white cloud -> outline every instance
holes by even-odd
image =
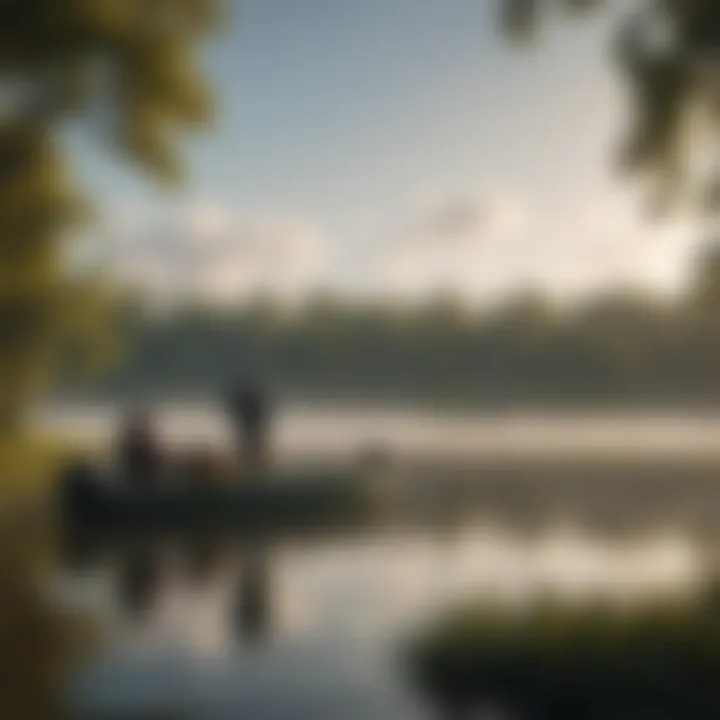
[[[493,263],[497,258],[499,247],[510,253],[525,231],[525,210],[517,201],[506,195],[472,192],[454,192],[427,198],[414,207],[398,232],[381,247],[373,259],[375,283],[381,291],[405,295],[420,295],[439,289],[453,289],[462,295],[473,297],[486,285],[483,279],[491,278],[495,270]]]
[[[698,240],[697,229],[686,217],[659,223],[649,221],[640,214],[630,194],[614,204],[606,203],[599,209],[592,198],[575,204],[571,209],[539,207],[533,209],[505,194],[451,193],[416,204],[398,232],[379,248],[371,262],[375,290],[403,296],[417,297],[439,289],[449,289],[472,301],[506,294],[528,286],[542,288],[561,298],[569,298],[623,284],[673,291],[682,284],[689,247]]]
[[[407,230],[409,242],[420,245],[439,245],[443,250],[448,243],[466,245],[482,244],[483,240],[514,235],[523,229],[525,218],[525,210],[516,199],[507,194],[460,191],[427,196],[413,208]]]
[[[411,204],[400,221],[375,244],[350,245],[342,237],[328,238],[311,222],[280,212],[247,212],[217,203],[197,202],[151,211],[127,209],[111,218],[94,247],[94,262],[151,299],[166,302],[192,298],[224,304],[263,290],[294,300],[319,287],[335,287],[340,293],[418,298],[439,290],[451,290],[470,302],[482,301],[532,285],[567,298],[621,284],[673,289],[681,285],[691,246],[701,238],[688,220],[653,224],[643,219],[630,197],[620,202],[597,207],[592,198],[577,201],[570,211],[563,208],[531,207],[506,193],[455,192],[426,196]]]
[[[148,213],[126,210],[110,220],[101,240],[95,247],[93,262],[110,272],[118,281],[135,289],[151,299],[169,301],[191,297],[223,303],[263,290],[271,290],[281,295],[293,296],[307,291],[325,275],[328,252],[327,242],[322,232],[306,221],[276,212],[238,212],[218,204],[204,202],[189,204],[160,212]]]
[[[573,211],[560,215],[553,215],[538,223],[538,231],[544,251],[544,262],[541,268],[547,282],[561,294],[568,295],[598,291],[613,285],[632,285],[672,292],[681,286],[686,275],[687,263],[692,246],[701,239],[696,221],[686,217],[669,218],[662,221],[652,221],[640,214],[630,195],[621,202],[599,208],[590,201]]]

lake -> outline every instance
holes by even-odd
[[[498,526],[473,525],[448,533],[393,533],[325,542],[290,543],[269,541],[249,547],[226,538],[204,545],[196,539],[171,538],[153,544],[127,543],[81,567],[66,566],[56,579],[55,592],[92,616],[103,626],[103,645],[75,678],[74,702],[97,717],[119,717],[131,712],[163,711],[170,717],[214,719],[245,717],[283,720],[365,718],[392,720],[431,717],[431,710],[410,684],[400,651],[414,631],[449,604],[465,597],[495,597],[506,603],[522,602],[540,593],[554,593],[580,601],[605,597],[620,602],[635,602],[660,594],[671,594],[698,581],[706,569],[704,553],[686,537],[669,533],[616,542],[587,535],[577,529],[550,528],[533,539],[524,539]]]
[[[383,443],[404,459],[414,488],[430,477],[443,492],[429,497],[434,509],[447,497],[468,512],[444,525],[392,528],[320,539],[259,538],[252,544],[238,538],[169,536],[151,541],[134,538],[98,548],[75,547],[63,553],[47,585],[56,602],[76,610],[101,630],[101,640],[73,673],[69,688],[72,705],[90,718],[139,717],[284,720],[436,718],[434,711],[410,682],[401,651],[412,634],[447,607],[466,597],[498,598],[508,605],[551,594],[583,602],[603,598],[623,604],[686,591],[717,567],[716,541],[697,529],[717,528],[720,517],[720,417],[644,415],[453,415],[397,409],[365,409],[294,405],[279,408],[273,435],[276,463],[289,465],[310,460],[350,462],[368,444]],[[223,413],[207,403],[167,403],[157,405],[159,428],[169,447],[194,443],[228,446],[232,440]],[[109,447],[117,427],[118,408],[106,405],[55,405],[37,413],[39,427]],[[624,517],[623,533],[605,519]],[[591,520],[603,514],[603,523],[596,527]]]
[[[310,457],[348,458],[368,444],[381,442],[401,455],[436,456],[458,459],[493,454],[523,454],[537,456],[609,455],[696,458],[701,457],[720,458],[720,414],[632,413],[526,413],[520,412],[496,414],[442,412],[428,408],[369,408],[306,403],[280,405],[276,412],[273,439],[278,461]],[[200,442],[220,445],[231,442],[227,419],[220,407],[208,402],[174,402],[160,402],[153,406],[161,433],[170,444]],[[38,409],[33,420],[44,430],[87,439],[108,445],[116,431],[122,408],[117,404],[58,403]]]

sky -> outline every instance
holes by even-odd
[[[531,50],[514,48],[498,33],[494,0],[230,0],[231,10],[226,24],[202,58],[219,103],[215,125],[182,145],[190,179],[178,194],[159,189],[87,142],[78,147],[83,176],[101,210],[87,242],[93,257],[113,276],[153,296],[231,303],[260,291],[294,299],[322,289],[350,295],[416,299],[447,290],[471,302],[485,302],[522,289],[537,288],[568,298],[618,285],[634,285],[665,292],[678,288],[684,277],[689,253],[701,238],[690,219],[681,217],[659,224],[650,221],[637,186],[618,174],[612,162],[629,117],[625,89],[608,52],[618,11],[583,19],[553,18]]]

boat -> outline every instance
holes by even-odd
[[[210,530],[256,531],[278,529],[326,529],[372,523],[382,515],[381,509],[386,502],[386,478],[382,473],[369,472],[367,468],[305,468],[283,471],[256,478],[243,477],[220,486],[186,487],[161,487],[143,490],[132,489],[132,484],[113,482],[108,474],[90,464],[77,464],[65,470],[59,484],[58,506],[64,523],[72,528],[99,533],[165,532],[169,531]]]

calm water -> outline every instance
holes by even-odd
[[[581,599],[603,595],[630,602],[660,593],[671,593],[699,578],[703,571],[703,557],[689,540],[669,533],[615,542],[591,537],[576,529],[553,528],[526,540],[500,527],[474,525],[448,534],[417,533],[290,544],[284,541],[251,547],[225,540],[207,544],[176,538],[150,544],[130,544],[108,550],[80,569],[67,566],[56,581],[56,590],[64,599],[99,619],[105,630],[103,645],[75,682],[75,702],[98,712],[162,710],[197,718],[325,718],[402,719],[434,716],[408,682],[400,652],[409,635],[449,604],[465,597],[494,596],[513,603],[549,591]]]
[[[498,415],[440,413],[428,410],[362,408],[306,404],[280,406],[274,425],[274,444],[278,459],[290,461],[306,457],[348,457],[368,444],[382,442],[400,454],[444,456],[455,459],[493,453],[548,455],[617,454],[643,456],[705,457],[720,458],[720,416],[696,414],[602,414],[519,413]],[[227,420],[219,408],[211,403],[158,403],[154,408],[161,431],[169,444],[196,442],[225,445],[231,441]],[[110,443],[121,415],[120,406],[105,404],[56,404],[37,411],[36,422],[42,429],[91,440],[102,445]]]
[[[584,599],[606,596],[627,602],[680,590],[697,581],[716,558],[674,522],[683,515],[692,524],[702,517],[714,527],[720,507],[720,486],[715,481],[720,459],[720,418],[684,416],[537,415],[453,416],[417,411],[326,408],[309,405],[281,407],[274,428],[275,459],[280,464],[306,459],[350,460],[369,443],[382,443],[410,459],[428,456],[452,461],[486,455],[529,458],[532,478],[504,478],[518,490],[508,496],[492,479],[477,498],[503,507],[527,504],[545,508],[531,531],[507,523],[488,504],[482,520],[466,521],[461,530],[384,532],[378,535],[303,542],[269,538],[253,548],[228,538],[210,543],[176,536],[150,545],[136,542],[99,550],[80,565],[68,559],[53,579],[51,591],[103,627],[102,642],[72,681],[74,703],[95,713],[170,711],[170,717],[266,720],[393,719],[436,717],[408,680],[400,650],[410,636],[443,609],[466,597],[493,596],[512,604],[548,592]],[[169,447],[197,443],[229,447],[231,440],[225,417],[211,404],[170,404],[157,406],[160,429]],[[670,470],[661,487],[629,483],[633,470],[613,471],[614,485],[604,475],[576,474],[572,466],[559,481],[552,463],[538,477],[536,460],[544,455],[649,458],[663,466],[666,457],[680,462],[681,471]],[[40,427],[109,446],[116,430],[118,407],[73,405],[46,408],[36,416]],[[580,510],[631,509],[630,533],[593,535]],[[690,480],[681,469],[688,458],[712,461]],[[654,507],[658,510],[644,531],[637,519]]]

